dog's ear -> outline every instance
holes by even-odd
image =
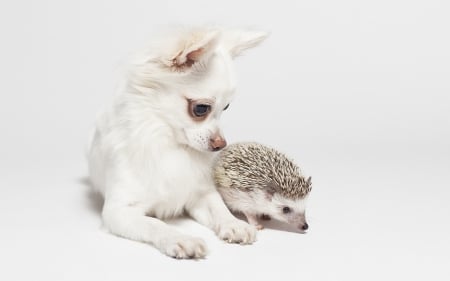
[[[189,32],[178,44],[177,51],[171,59],[171,66],[177,70],[181,70],[182,71],[190,69],[194,64],[203,60],[206,60],[215,48],[217,44],[217,40],[220,33],[216,30],[210,29],[212,30],[197,30]]]
[[[238,57],[241,53],[247,49],[255,47],[263,41],[269,36],[268,32],[261,31],[247,30],[224,30],[222,37],[223,44],[230,54],[232,58]]]

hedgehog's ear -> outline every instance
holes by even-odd
[[[312,188],[312,185],[311,176],[307,178],[305,182],[306,188],[306,194],[310,192]]]
[[[273,196],[273,195],[279,191],[279,188],[277,184],[272,181],[266,184],[263,189],[265,193],[266,198],[269,200],[271,200]]]
[[[311,189],[312,186],[311,177],[312,176],[308,177],[307,181],[306,181],[309,188]]]

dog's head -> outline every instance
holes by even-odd
[[[219,123],[222,112],[227,109],[234,96],[236,85],[233,68],[232,60],[243,51],[257,45],[265,39],[267,34],[263,32],[235,30],[201,29],[183,29],[175,32],[159,41],[156,45],[149,49],[143,60],[134,65],[132,84],[141,94],[150,99],[149,106],[172,130],[173,136],[178,143],[182,143],[200,151],[218,151],[227,145],[220,128]]]

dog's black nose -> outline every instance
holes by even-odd
[[[307,230],[309,227],[307,223],[306,223],[300,228],[303,230]]]

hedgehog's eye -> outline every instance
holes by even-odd
[[[228,104],[224,107],[223,111],[227,110],[230,104]]]
[[[206,104],[198,104],[194,106],[193,111],[193,112],[196,117],[200,117],[205,115],[210,111],[211,107],[210,105]]]
[[[284,214],[287,214],[291,212],[291,208],[290,208],[286,206],[285,207],[284,206],[282,210]]]

